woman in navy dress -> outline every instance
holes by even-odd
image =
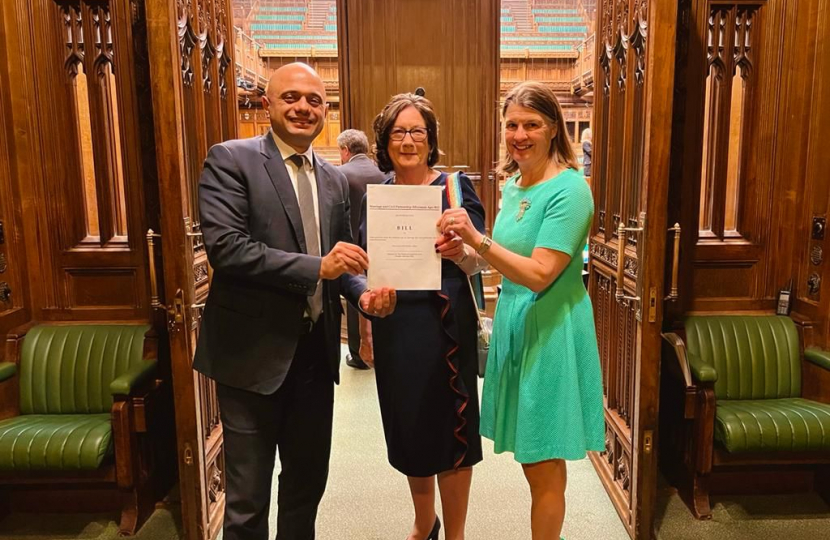
[[[477,272],[482,260],[454,234],[436,239],[436,251],[442,255],[442,287],[440,291],[397,291],[397,308],[391,316],[362,324],[361,357],[375,367],[379,400],[390,465],[407,476],[415,511],[414,525],[407,540],[437,539],[440,525],[435,509],[435,477],[440,491],[447,540],[463,539],[473,465],[482,460],[477,385],[477,321],[467,276]],[[430,101],[414,94],[399,94],[392,99],[374,121],[376,155],[379,168],[385,172],[395,172],[386,184],[446,186],[447,175],[431,168],[438,162],[438,123]],[[461,203],[478,229],[484,232],[484,210],[469,179],[460,174]],[[364,199],[360,237],[365,248],[366,211]],[[445,188],[443,211],[451,207]]]

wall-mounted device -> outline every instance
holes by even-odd
[[[821,276],[817,273],[812,273],[809,277],[807,282],[809,294],[812,295],[817,295],[820,289],[821,280]]]
[[[814,245],[811,250],[810,256],[810,260],[813,265],[818,266],[823,262],[823,251],[822,247],[818,245]]]
[[[779,291],[776,310],[776,314],[785,316],[789,315],[791,309],[792,287],[792,281],[791,279],[786,288]]]
[[[826,218],[822,217],[814,216],[813,219],[811,237],[814,240],[823,240],[825,236]]]

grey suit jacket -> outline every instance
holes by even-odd
[[[363,198],[366,192],[366,186],[369,184],[379,184],[385,180],[385,175],[381,172],[373,161],[366,154],[360,154],[353,157],[353,159],[338,168],[346,176],[349,186],[349,193],[351,213],[351,229],[353,234],[356,238],[360,223],[360,210]]]
[[[194,369],[223,384],[264,394],[275,392],[285,378],[296,350],[307,300],[317,288],[321,257],[308,256],[297,198],[281,155],[270,132],[262,136],[220,143],[210,148],[199,183],[200,221],[209,261],[214,270],[210,293],[204,311],[194,361]],[[315,155],[314,164],[317,183],[322,253],[326,255],[338,241],[351,242],[348,182],[341,172]],[[339,381],[341,294],[354,304],[366,288],[365,278],[345,274],[339,280],[323,281],[323,313],[317,324],[324,324],[328,363],[335,381]]]

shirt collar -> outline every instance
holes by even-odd
[[[359,153],[361,154],[356,154],[351,157],[347,162],[348,163],[353,161],[357,159],[361,159],[366,158],[364,159],[369,159],[367,155],[364,153]]]
[[[306,157],[308,163],[313,167],[314,160],[313,159],[313,149],[311,144],[305,152],[299,153],[295,151],[292,147],[285,142],[271,129],[271,134],[284,162],[294,155],[298,154]]]

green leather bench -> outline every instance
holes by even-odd
[[[830,463],[830,405],[802,398],[802,362],[798,332],[791,318],[778,316],[709,315],[685,318],[685,342],[676,334],[663,335],[674,349],[685,384],[684,418],[693,421],[691,453],[685,460],[692,468],[692,509],[697,518],[711,518],[708,480],[713,467],[770,464],[778,462],[816,464]],[[821,365],[822,352],[809,351],[806,358]]]
[[[74,477],[79,482],[113,480],[124,496],[126,506],[122,512],[121,533],[133,535],[141,520],[139,505],[147,506],[147,501],[139,501],[146,493],[146,476],[137,438],[146,427],[145,405],[156,384],[156,342],[149,333],[149,325],[72,325],[39,325],[9,336],[7,362],[0,364],[0,392],[13,391],[6,385],[14,385],[18,398],[16,410],[2,412],[0,423],[0,484],[31,483],[34,478],[48,483],[59,478],[63,484]]]

